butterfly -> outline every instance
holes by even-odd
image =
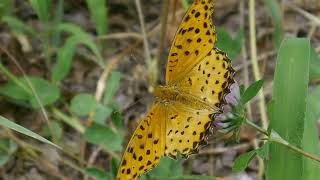
[[[156,87],[154,93],[156,100],[147,113],[140,121],[130,140],[124,153],[118,169],[117,178],[119,180],[138,179],[140,176],[154,167],[158,164],[162,156],[176,157],[178,153],[185,157],[197,152],[200,146],[206,144],[206,140],[211,129],[213,120],[215,115],[221,112],[221,107],[225,103],[224,96],[230,92],[229,87],[233,82],[233,77],[234,71],[228,58],[225,53],[214,47],[216,36],[211,20],[213,9],[212,0],[195,0],[186,13],[177,31],[170,50],[167,62],[166,71],[165,85]]]

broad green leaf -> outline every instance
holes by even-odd
[[[217,178],[209,176],[193,175],[189,175],[187,176],[181,176],[169,177],[165,177],[159,176],[149,178],[152,180],[214,180]]]
[[[52,70],[52,81],[55,82],[59,81],[65,78],[69,72],[71,68],[72,59],[75,52],[75,49],[77,45],[78,44],[82,41],[81,40],[78,36],[72,36],[66,39],[63,47],[59,49],[58,50],[57,61]]]
[[[94,111],[98,106],[98,104],[96,100],[93,96],[89,94],[83,93],[84,94],[79,94],[74,97],[71,101],[71,107],[70,107],[73,112],[79,116],[84,116],[89,114],[89,113]]]
[[[94,144],[100,145],[105,149],[108,151],[117,151],[121,150],[122,140],[122,135],[118,134],[120,133],[115,132],[111,129],[102,125],[94,124],[86,129],[84,135],[86,139],[90,142]]]
[[[278,0],[264,0],[265,4],[270,15],[273,23],[274,28],[273,35],[273,39],[276,50],[277,49],[279,48],[284,35],[282,27],[282,14],[281,10],[280,5],[277,1]]]
[[[255,82],[250,85],[245,91],[241,97],[240,101],[241,101],[242,104],[245,104],[253,98],[258,93],[261,88],[263,84],[263,80],[259,80]]]
[[[51,0],[29,0],[32,7],[41,21],[43,22],[41,23],[47,24],[49,20],[49,14],[50,10]]]
[[[104,92],[103,100],[103,104],[109,104],[111,102],[112,98],[117,90],[118,89],[121,77],[121,73],[117,71],[113,71],[110,75],[110,77],[108,78]]]
[[[111,114],[113,110],[109,107],[104,106],[100,104],[99,104],[95,110],[95,111],[92,117],[93,121],[97,123],[98,124],[104,125],[106,121],[106,120]]]
[[[20,86],[18,85],[14,82],[10,80],[4,85],[0,87],[0,94],[9,98],[18,104],[23,105],[37,109],[40,107],[40,106],[36,98],[32,93],[28,92]],[[45,80],[37,77],[27,77],[30,81],[42,105],[45,106],[54,103],[60,96],[60,92],[57,86],[51,84]],[[26,81],[25,78],[19,78],[19,80],[25,87],[29,87],[29,85]]]
[[[273,88],[273,95],[272,99],[274,102],[272,110],[272,116],[270,116],[270,128],[274,130],[285,140],[297,147],[301,147],[302,141],[304,122],[306,107],[306,97],[308,88],[309,72],[310,50],[310,43],[308,39],[300,38],[288,38],[283,41],[279,50],[275,72]],[[303,172],[302,156],[281,145],[272,143],[270,146],[269,157],[267,172],[267,178],[271,180],[280,179],[300,180]]]
[[[4,16],[2,19],[2,21],[6,23],[11,29],[12,30],[16,32],[23,33],[28,33],[34,37],[37,37],[37,34],[35,30],[30,26],[26,24],[20,20],[15,17],[11,16]]]
[[[29,136],[42,142],[45,143],[49,144],[56,147],[57,148],[61,149],[60,147],[51,142],[37,134],[17,124],[1,116],[0,117],[0,125],[11,129],[21,133],[25,135]]]
[[[233,166],[232,170],[235,172],[239,172],[245,170],[245,169],[249,163],[254,157],[256,154],[256,150],[252,150],[254,151],[247,152],[243,154],[242,154],[238,157],[236,159]]]
[[[0,3],[0,22],[2,18],[2,17],[6,15],[10,15],[8,14],[11,13],[13,9],[13,1],[11,0],[1,0]]]
[[[54,66],[52,72],[52,81],[55,82],[59,81],[66,77],[70,70],[71,66],[72,59],[75,52],[75,49],[77,45],[82,44],[89,48],[94,54],[97,58],[99,65],[102,65],[103,59],[101,54],[97,46],[93,40],[90,35],[85,32],[78,26],[71,24],[67,23],[63,23],[58,26],[55,30],[56,31],[65,31],[71,33],[71,36],[67,38],[62,48],[58,49],[57,63]]]
[[[6,164],[9,160],[12,154],[16,151],[18,146],[13,141],[9,139],[2,139],[1,137],[0,142],[0,167],[1,167]]]
[[[173,177],[180,176],[182,175],[182,171],[181,158],[176,158],[179,160],[174,160],[170,158],[166,157],[162,157],[158,165],[148,173],[149,176],[156,177]]]
[[[109,174],[105,173],[106,172],[102,170],[97,168],[91,167],[92,168],[87,168],[85,169],[85,173],[90,176],[94,177],[98,180],[112,180]]]
[[[226,52],[228,56],[231,60],[234,60],[239,53],[240,53],[242,45],[243,35],[244,33],[242,29],[240,28],[237,33],[235,38],[232,38],[228,32],[222,28],[218,28],[216,29],[218,36],[217,34],[218,39],[217,44],[216,46],[220,49]]]
[[[314,48],[311,48],[311,54],[309,70],[309,78],[311,81],[314,80],[319,80],[320,78],[320,58],[318,54],[317,53]]]
[[[320,119],[320,85],[313,90],[311,94],[308,95],[307,102],[307,109],[305,118],[304,133],[302,142],[303,144],[303,149],[307,152],[311,153],[319,157],[320,155],[320,141],[319,143],[317,124]],[[305,157],[303,157],[303,174],[302,179],[311,180],[316,179],[320,177],[320,167],[319,162],[316,162]]]
[[[96,30],[98,34],[98,35],[102,35],[106,33],[107,31],[108,22],[107,21],[107,13],[106,0],[86,0],[87,5],[90,13],[91,18],[93,21],[95,25]]]

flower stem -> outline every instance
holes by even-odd
[[[252,127],[263,134],[269,137],[269,135],[267,131],[261,127],[255,124],[251,121],[247,119],[245,120],[245,124],[246,124]]]
[[[246,119],[244,122],[246,124],[250,126],[263,134],[267,136],[269,141],[272,142],[282,145],[310,159],[320,162],[320,157],[317,156],[310,153],[306,152],[303,150],[291,144],[285,140],[278,134],[274,131],[272,131],[270,135],[267,131],[268,130],[266,130],[255,124],[251,121]]]

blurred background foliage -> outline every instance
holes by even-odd
[[[137,120],[141,117],[152,102],[153,85],[164,82],[164,70],[169,46],[179,23],[190,2],[186,0],[138,0],[142,9],[143,24],[139,18],[135,0],[28,0],[0,0],[0,104],[1,110],[0,125],[0,179],[97,179],[101,180],[114,179],[121,153],[136,125]],[[268,179],[315,179],[320,176],[320,168],[319,164],[273,142],[272,138],[262,141],[264,137],[248,126],[239,127],[247,119],[270,131],[274,130],[288,142],[313,154],[320,156],[319,142],[320,96],[319,20],[320,4],[315,0],[297,0],[287,1],[267,0],[254,2],[253,0],[214,1],[215,9],[213,20],[218,36],[217,47],[226,52],[231,59],[236,70],[236,79],[241,86],[240,118],[237,127],[236,141],[230,141],[230,133],[215,135],[209,139],[209,145],[187,160],[163,158],[157,167],[140,179],[212,179],[216,177],[223,177],[227,179],[261,179],[266,175]]]

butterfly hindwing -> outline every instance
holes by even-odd
[[[181,23],[177,31],[169,52],[167,63],[166,74],[166,84],[174,84],[178,81],[207,55],[213,47],[216,37],[211,20],[211,16],[213,9],[213,5],[211,0],[195,0],[188,10]]]
[[[178,152],[185,157],[197,151],[198,147],[203,143],[211,125],[211,116],[213,112],[211,110],[188,106],[184,104],[177,102],[172,102],[168,107],[168,117],[166,120],[166,140],[165,155],[175,158]]]
[[[164,114],[166,114],[165,109],[158,102],[152,106],[146,116],[141,119],[128,144],[126,150],[123,155],[117,175],[117,180],[137,179],[144,173],[148,171],[154,167],[159,161],[164,152],[165,138],[165,118]]]

